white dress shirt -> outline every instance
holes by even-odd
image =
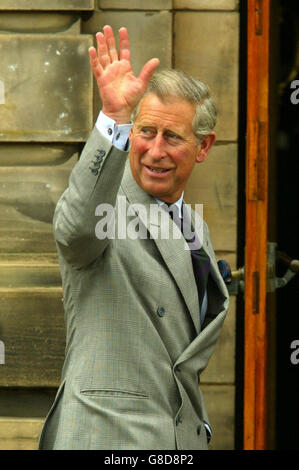
[[[126,148],[129,136],[130,131],[133,123],[131,122],[127,124],[121,124],[117,125],[116,122],[107,116],[101,111],[100,112],[96,122],[96,127],[101,134],[105,137],[116,147],[120,150],[124,150]]]

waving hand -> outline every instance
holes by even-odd
[[[103,28],[104,33],[100,32],[96,33],[97,45],[97,51],[93,46],[89,50],[91,67],[97,83],[102,103],[102,111],[107,115],[113,119],[119,124],[129,122],[131,113],[146,90],[150,79],[154,71],[159,64],[159,59],[154,58],[148,61],[141,70],[140,74],[137,78],[132,70],[130,59],[130,48],[128,32],[126,28],[119,29],[119,51],[116,50],[115,40],[112,28],[108,25]]]

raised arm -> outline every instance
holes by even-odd
[[[68,187],[59,200],[54,215],[54,235],[60,253],[67,262],[78,268],[85,266],[101,255],[110,241],[106,239],[100,241],[95,234],[95,228],[98,221],[95,215],[96,208],[99,204],[104,203],[114,207],[125,166],[127,153],[116,148],[95,128],[89,138],[77,163],[71,173]],[[102,103],[102,111],[119,125],[130,122],[131,113],[146,90],[148,83],[153,72],[159,63],[159,59],[153,59],[147,62],[138,77],[134,75],[130,61],[130,50],[128,33],[125,27],[119,30],[119,51],[116,50],[113,32],[111,26],[105,26],[102,33],[97,33],[97,49],[90,48],[89,53],[92,70],[96,78]]]
[[[159,64],[159,59],[153,58],[146,63],[137,78],[133,73],[130,60],[130,48],[128,32],[126,28],[120,28],[119,33],[119,51],[116,50],[115,38],[111,26],[105,26],[103,29],[104,33],[98,32],[96,36],[97,42],[97,50],[92,46],[89,51],[91,67],[97,83],[102,103],[102,111],[107,115],[116,121],[117,125],[129,122],[131,113],[146,90],[150,79],[154,71]]]

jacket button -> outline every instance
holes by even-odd
[[[91,168],[91,173],[94,175],[98,175],[98,170],[94,168]]]
[[[97,152],[99,157],[104,157],[106,154],[107,153],[103,150],[98,150]]]
[[[182,423],[182,420],[180,416],[177,416],[175,421],[176,425],[177,427],[178,425],[178,424]]]
[[[157,312],[157,313],[159,317],[163,317],[165,314],[165,309],[162,307],[158,307]]]
[[[95,157],[98,163],[101,163],[103,159],[103,156],[98,155]]]
[[[108,128],[108,134],[111,135],[112,135],[113,131],[112,128]]]
[[[200,435],[201,429],[201,424],[199,424],[197,428],[197,434]]]

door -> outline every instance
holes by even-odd
[[[272,173],[274,169],[274,153],[270,146],[270,135],[275,124],[272,120],[271,108],[273,104],[271,90],[270,70],[272,57],[270,53],[270,14],[274,4],[273,0],[248,0],[247,7],[247,89],[246,196],[245,261],[244,330],[244,396],[243,429],[243,446],[245,450],[270,448],[273,444],[273,414],[274,406],[269,397],[269,388],[274,384],[273,373],[274,369],[273,354],[273,325],[275,321],[275,296],[267,291],[267,258],[268,242],[275,238],[275,210],[269,196],[269,185],[273,183]],[[270,195],[276,192],[271,191]]]

